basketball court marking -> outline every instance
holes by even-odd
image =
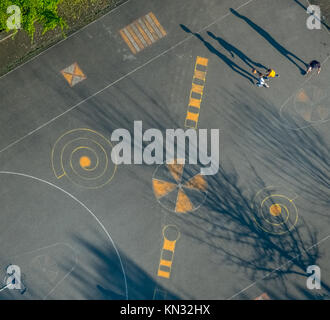
[[[119,31],[122,38],[128,46],[132,53],[136,54],[157,41],[166,36],[166,32],[154,14],[151,12],[146,15],[138,19],[129,25]]]
[[[36,249],[12,256],[8,258],[9,260],[14,259],[18,257],[22,257],[22,256],[45,250],[52,248],[56,246],[62,245],[66,246],[72,250],[73,253],[74,251],[75,262],[71,269],[59,280],[56,284],[43,298],[44,301],[52,292],[54,292],[59,285],[74,271],[78,262],[76,251],[69,243],[59,242],[55,243],[47,246]],[[38,256],[32,259],[33,260],[36,258],[41,256]]]
[[[208,59],[203,57],[197,56],[195,66],[193,78],[192,86],[189,99],[189,103],[185,123],[185,128],[192,128],[197,129],[198,121],[199,119],[200,109],[202,101],[204,88],[206,80],[207,69],[208,65]]]
[[[163,247],[162,247],[160,260],[157,274],[159,278],[160,277],[164,278],[169,279],[171,275],[172,266],[174,258],[175,249],[177,240],[180,238],[180,233],[178,229],[175,225],[168,225],[164,227],[162,232],[163,236]],[[172,235],[171,236],[170,231],[172,231]],[[174,232],[175,236],[173,238],[173,234]],[[172,238],[173,240],[168,239],[168,238]]]
[[[70,87],[72,87],[74,86],[78,83],[86,79],[87,78],[79,66],[78,65],[76,61],[75,63],[74,63],[61,71],[62,74],[66,81],[69,83]]]
[[[73,195],[62,188],[52,183],[42,179],[27,174],[16,172],[4,171],[0,171],[0,174],[19,176],[32,179],[33,180],[44,183],[62,192],[68,196],[76,202],[81,206],[94,218],[98,225],[99,225],[106,235],[109,241],[112,245],[115,251],[119,261],[121,268],[123,276],[123,278],[125,286],[125,293],[127,301],[128,299],[128,291],[127,280],[125,271],[121,257],[118,249],[110,234],[102,223],[99,219],[86,205]]]
[[[136,68],[114,81],[109,84],[103,88],[92,94],[88,97],[82,100],[76,104],[70,107],[65,111],[49,120],[35,129],[31,131],[25,135],[11,143],[2,149],[1,148],[0,153],[12,147],[36,132],[47,126],[61,117],[70,112],[78,107],[82,104],[86,102],[123,80],[129,77],[136,72],[142,69],[166,54],[194,37],[193,35],[190,35],[185,38],[174,45],[168,49],[165,50],[161,53],[152,58],[140,66]],[[228,13],[216,19],[208,25],[199,30],[198,29],[198,33],[202,32],[213,25],[221,21],[231,15],[231,13]],[[235,9],[236,11],[246,6],[256,0],[250,0]]]

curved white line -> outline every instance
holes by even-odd
[[[61,191],[70,197],[88,211],[101,227],[105,233],[112,244],[115,250],[119,260],[123,274],[125,286],[125,292],[126,298],[128,301],[128,291],[126,275],[123,265],[121,257],[117,248],[114,242],[106,228],[104,226],[98,218],[87,206],[74,196],[67,191],[56,185],[43,179],[32,176],[27,174],[15,172],[5,171],[0,171],[0,174],[5,174],[12,175],[21,176],[45,183],[54,188]]]

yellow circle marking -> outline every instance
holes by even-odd
[[[55,176],[59,179],[66,175],[66,173],[63,166],[63,161],[61,161],[61,174],[58,174],[55,169],[54,162],[54,154],[55,148],[58,142],[65,136],[78,131],[85,131],[96,134],[97,135],[105,140],[107,144],[109,144],[112,149],[113,147],[112,143],[99,133],[93,130],[86,128],[78,128],[66,132],[59,137],[56,141],[53,147],[51,152],[52,168],[55,175]],[[97,189],[102,187],[110,182],[113,178],[117,170],[117,165],[115,164],[114,166],[114,170],[109,180],[103,184],[95,187],[91,187],[85,186],[83,187],[90,189]],[[77,185],[82,185],[75,182],[68,176],[67,176],[71,181]],[[62,148],[60,159],[62,159],[63,152]],[[107,164],[106,164],[106,168],[109,165]],[[65,148],[67,144],[63,147],[64,148]],[[104,171],[105,172],[107,168]],[[73,139],[76,140],[78,139]]]
[[[86,156],[82,156],[79,161],[80,165],[83,169],[90,167],[91,163],[91,159],[90,158]]]
[[[281,206],[278,204],[274,204],[272,205],[271,205],[269,210],[271,215],[276,217],[280,215],[282,211]]]

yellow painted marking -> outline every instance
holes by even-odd
[[[135,33],[133,29],[132,29],[130,25],[126,27],[126,29],[130,34],[133,38],[134,40],[138,45],[141,50],[142,48],[143,50],[144,46],[138,37]]]
[[[197,124],[199,123],[195,122],[194,121],[194,125],[190,124],[188,124],[189,119],[186,119],[185,122],[185,126],[186,128],[190,128],[197,129]]]
[[[307,121],[310,121],[312,117],[312,112],[311,111],[307,111],[302,114],[304,119]]]
[[[194,208],[191,202],[184,192],[181,189],[178,194],[178,198],[177,200],[176,207],[175,211],[179,213],[185,213],[189,211],[192,211]]]
[[[207,187],[207,183],[204,178],[201,174],[195,176],[191,179],[184,185],[186,188],[198,190],[202,191],[206,191]]]
[[[136,20],[129,25],[119,31],[121,36],[126,43],[129,47],[131,51],[135,54],[139,52],[147,47],[151,45],[157,40],[165,36],[166,32],[152,12]]]
[[[183,164],[178,164],[174,163],[176,164],[167,164],[169,170],[174,179],[178,182],[182,181],[181,180],[182,175],[184,166]]]
[[[304,90],[301,90],[297,95],[297,97],[298,101],[303,102],[308,102],[310,100],[308,96],[307,95]]]
[[[186,120],[190,120],[193,121],[197,123],[198,121],[199,115],[198,113],[194,113],[188,112],[187,115]]]
[[[175,247],[176,241],[171,241],[165,238],[164,239],[163,250],[174,251]]]
[[[204,86],[193,83],[192,84],[192,92],[194,92],[202,95],[203,93]]]
[[[206,72],[198,70],[195,70],[194,74],[194,78],[205,81],[206,77]]]
[[[70,85],[71,87],[73,76],[74,75],[64,72],[62,72],[62,74],[67,81]]]
[[[262,294],[258,297],[253,300],[271,300],[267,293],[264,293]]]
[[[176,184],[164,181],[162,181],[154,179],[153,182],[153,186],[154,192],[157,198],[163,197],[175,189],[177,186]]]
[[[61,72],[63,76],[67,81],[71,87],[72,87],[79,82],[86,79],[87,78],[76,62],[75,63],[64,69]]]
[[[146,18],[146,17],[141,18],[143,19],[143,21],[150,32],[156,41],[157,40],[159,39],[159,37],[148,21]]]
[[[280,205],[278,204],[275,204],[271,205],[269,210],[271,215],[275,216],[279,216],[281,214],[282,210]]]
[[[199,65],[208,66],[208,60],[209,59],[205,58],[199,56],[198,55],[196,64]]]
[[[168,226],[163,229],[163,240],[164,238],[163,246],[161,252],[161,256],[157,274],[160,277],[166,278],[170,278],[170,275],[174,257],[175,248],[176,242],[179,237],[179,233],[177,239],[173,241],[168,240],[165,235],[165,229],[171,226]],[[163,255],[165,250],[171,252],[172,252],[171,260],[165,259],[163,259]],[[165,271],[161,270],[161,266],[169,269],[169,271]]]
[[[138,21],[137,21],[134,23],[137,28],[143,37],[145,41],[146,41],[148,45],[151,45],[152,43],[151,39],[148,36],[144,31],[142,27],[140,25]]]
[[[189,105],[190,106],[195,107],[199,109],[201,104],[201,100],[196,99],[192,98],[190,98]]]
[[[197,108],[196,113],[190,111],[192,111],[192,110],[188,108],[185,123],[185,127],[191,128],[195,128],[196,129],[198,124],[199,114],[203,95],[206,77],[206,71],[203,71],[197,70],[197,66],[200,65],[207,67],[208,65],[208,59],[203,57],[197,56],[195,66],[193,79],[189,102],[189,107],[192,107]],[[204,84],[197,84],[194,82],[196,79],[203,80]],[[201,95],[200,99],[192,98],[193,94],[193,93]],[[195,122],[195,126],[189,125],[188,122],[189,121]]]
[[[159,22],[158,20],[152,12],[151,11],[148,15],[150,16],[158,28],[164,37],[166,34],[166,32],[162,26]]]
[[[74,75],[77,76],[84,78],[85,76],[81,69],[80,68],[77,63],[75,63],[74,68]]]
[[[172,264],[172,261],[168,260],[161,259],[163,260],[160,261],[160,265],[165,266],[169,268],[171,268]]]
[[[84,156],[82,157],[81,157],[79,161],[80,165],[82,168],[86,168],[90,167],[91,163],[91,161],[89,157],[85,156]]]
[[[123,39],[126,43],[130,49],[133,53],[134,54],[138,53],[137,52],[136,50],[128,38],[123,30],[120,30],[120,33]]]
[[[166,278],[170,278],[170,274],[171,273],[167,272],[161,270],[158,270],[158,276],[161,277]]]
[[[68,136],[73,135],[79,132],[87,134],[94,135],[99,138],[112,149],[113,147],[112,143],[99,133],[93,130],[86,128],[77,128],[79,129],[74,129],[66,132],[59,137],[56,141],[52,149],[51,154],[51,162],[53,171],[56,177],[59,179],[65,176],[74,183],[80,186],[90,189],[95,189],[100,188],[109,183],[113,178],[115,174],[117,169],[117,165],[114,165],[114,169],[111,172],[111,176],[108,177],[108,180],[96,186],[89,186],[82,183],[78,183],[67,174],[64,167],[63,158],[63,151],[70,142],[82,139],[79,137],[70,141],[65,144],[61,144],[62,140],[67,139]],[[84,137],[84,139],[91,140],[98,144],[105,154],[106,162],[104,165],[104,169],[100,176],[96,177],[98,178],[102,176],[107,171],[108,167],[108,158],[107,153],[103,147],[99,143],[95,142],[92,138]],[[84,182],[88,182],[86,178]]]

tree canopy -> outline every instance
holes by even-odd
[[[53,30],[57,27],[61,27],[62,32],[67,25],[63,18],[60,17],[58,13],[58,5],[64,0],[1,0],[0,5],[0,30],[10,31],[10,25],[8,28],[8,19],[17,23],[14,18],[14,17],[18,12],[7,13],[7,9],[11,6],[16,5],[20,10],[20,23],[21,29],[24,29],[28,33],[32,40],[36,30],[36,24],[39,24],[41,26],[43,34],[49,30]]]

